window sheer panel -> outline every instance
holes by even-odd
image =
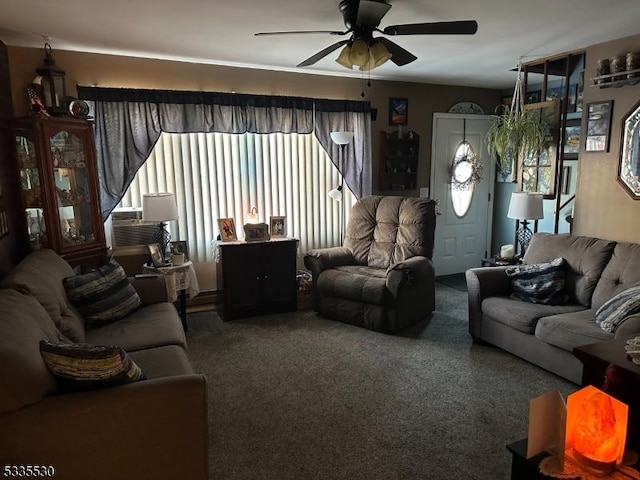
[[[169,224],[173,240],[188,240],[190,259],[196,262],[212,261],[211,240],[219,235],[217,218],[234,217],[239,239],[243,238],[243,226],[246,213],[254,206],[258,208],[260,220],[269,223],[269,216],[282,215],[287,218],[287,234],[300,240],[299,256],[313,248],[339,245],[340,209],[344,205],[345,223],[348,219],[348,213],[355,202],[355,197],[345,184],[343,202],[335,202],[327,196],[328,191],[340,184],[340,174],[313,134],[234,134],[212,133],[174,134],[163,133],[147,161],[138,172],[119,205],[126,207],[140,207],[143,193],[166,191],[176,193],[179,219]]]

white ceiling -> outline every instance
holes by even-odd
[[[360,77],[360,72],[347,70],[335,62],[339,49],[311,67],[295,68],[298,63],[340,39],[348,38],[320,34],[310,35],[255,37],[254,32],[289,30],[343,30],[344,26],[337,0],[152,0],[2,0],[0,11],[0,38],[9,46],[43,47],[45,35],[54,50],[65,50],[157,58],[275,70]],[[419,58],[403,68],[389,62],[371,72],[371,78],[429,83],[499,88],[510,88],[516,76],[511,70],[522,56],[524,62],[640,33],[640,0],[432,0],[390,0],[392,7],[380,24],[381,28],[395,24],[476,19],[479,26],[476,35],[444,36],[399,36],[390,38]]]

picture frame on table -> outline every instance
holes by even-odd
[[[282,238],[286,237],[286,216],[270,216],[270,234],[272,238]]]
[[[265,223],[249,223],[244,225],[245,241],[249,242],[265,241],[270,240],[269,230],[268,232],[269,226]]]
[[[148,249],[151,259],[152,264],[155,268],[166,266],[166,264],[164,260],[164,256],[158,243],[155,243],[147,245]]]
[[[237,241],[237,236],[234,219],[232,218],[218,218],[217,221],[220,233],[220,239],[224,242]]]
[[[608,152],[609,150],[611,127],[611,118],[613,107],[613,99],[606,101],[592,102],[586,105],[586,118],[585,149],[586,152]]]
[[[389,98],[389,125],[398,126],[404,126],[408,125],[408,98]]]
[[[171,252],[174,253],[181,253],[185,255],[185,261],[188,260],[188,246],[187,241],[186,241],[180,240],[182,241],[170,241],[169,243]]]

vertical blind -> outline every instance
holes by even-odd
[[[314,134],[280,133],[261,134],[195,133],[182,134],[162,133],[149,158],[138,171],[118,207],[140,207],[143,193],[172,192],[176,195],[179,219],[169,224],[173,240],[187,240],[190,259],[195,262],[213,261],[212,241],[220,234],[216,219],[232,217],[241,240],[245,216],[253,207],[257,208],[259,220],[268,224],[271,216],[286,216],[286,235],[300,240],[299,258],[310,249],[340,245],[341,208],[344,208],[345,224],[356,198],[344,184],[342,202],[337,202],[328,197],[327,192],[340,184],[340,174],[318,141]]]

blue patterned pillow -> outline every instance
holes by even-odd
[[[135,289],[131,284],[123,268],[116,261],[112,260],[108,264],[88,273],[64,278],[63,283],[67,294],[71,302],[82,314],[88,326],[93,326],[114,321],[126,317],[141,305],[141,300]]]
[[[565,280],[564,259],[560,257],[547,263],[519,265],[513,266],[506,269],[506,274],[510,277],[513,297],[526,302],[552,305],[565,304],[568,300],[568,296],[564,289],[565,285]]]
[[[614,333],[619,325],[627,316],[640,312],[640,283],[633,286],[613,297],[602,305],[596,312],[596,324],[600,326],[603,330],[610,333]]]

